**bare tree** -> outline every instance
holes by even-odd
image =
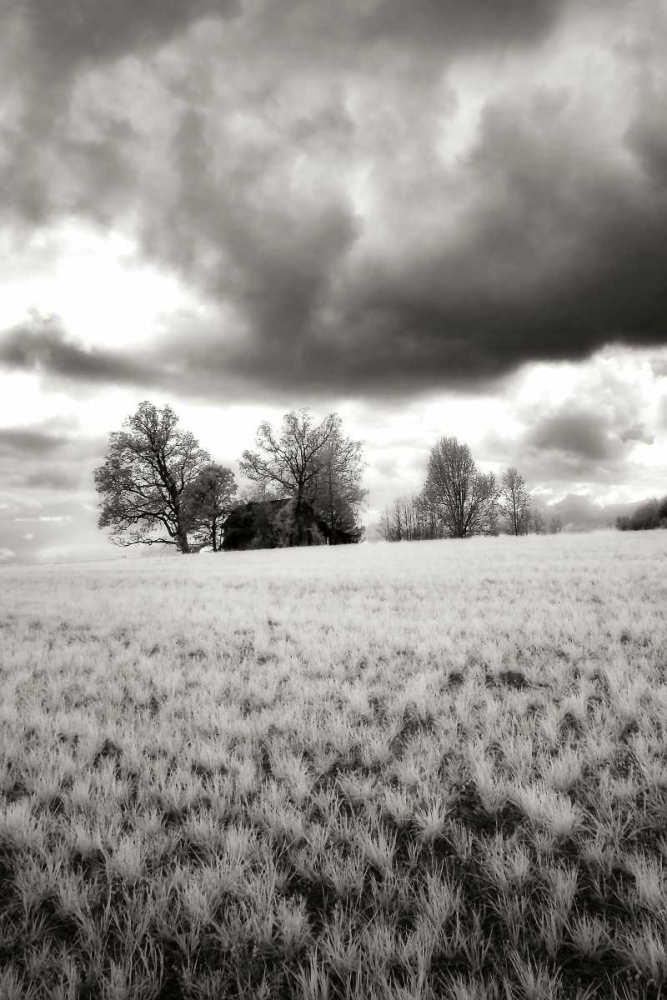
[[[528,530],[528,521],[531,499],[523,477],[515,467],[509,467],[503,474],[499,493],[498,508],[501,515],[504,519],[509,533],[516,536],[526,534]]]
[[[413,497],[413,506],[415,511],[417,527],[417,537],[420,539],[431,539],[442,538],[444,534],[443,523],[438,519],[437,510],[428,503],[423,491],[422,493]]]
[[[404,503],[398,498],[394,503],[393,510],[393,530],[394,540],[398,541],[402,541],[404,537],[404,524],[405,510]]]
[[[407,531],[409,526],[407,524],[409,516],[407,508],[408,502],[406,498],[397,498],[393,504],[382,512],[378,526],[378,530],[381,538],[386,541],[396,542],[408,537]]]
[[[294,497],[299,501],[307,498],[308,489],[313,480],[320,474],[325,458],[325,450],[335,434],[336,426],[335,414],[330,415],[316,427],[309,412],[304,409],[299,411],[292,411],[284,416],[280,436],[277,436],[270,424],[265,421],[260,424],[257,434],[255,451],[244,450],[240,466],[242,473],[267,496],[278,498]]]
[[[449,536],[460,538],[487,532],[492,521],[498,495],[498,490],[494,474],[482,474],[477,468],[468,446],[458,441],[456,437],[443,437],[432,449],[429,459],[427,478],[424,490],[424,501],[435,513]]]
[[[342,423],[338,415],[334,415],[334,432],[321,454],[320,470],[307,487],[306,495],[329,528],[331,544],[336,544],[342,540],[358,540],[363,532],[358,523],[359,510],[368,493],[361,485],[364,463],[361,450],[361,442],[346,438],[342,431]]]
[[[536,534],[546,534],[546,522],[545,517],[542,511],[536,508],[533,508],[529,511],[527,533]]]
[[[383,541],[394,541],[393,532],[393,528],[389,511],[385,509],[382,513],[377,528],[379,536]]]
[[[422,495],[409,495],[401,498],[397,503],[400,507],[403,526],[403,536],[408,540],[420,540],[437,536],[428,507],[424,504]]]
[[[409,538],[409,527],[410,521],[409,500],[404,497],[396,499],[392,505],[384,510],[381,515],[378,527],[380,536],[383,540],[394,542]]]
[[[236,500],[237,485],[232,471],[228,468],[218,464],[212,463],[201,470],[196,479],[191,482],[184,492],[182,500],[183,516],[188,532],[194,534],[199,546],[210,546],[214,552],[222,550],[223,523],[234,507]]]
[[[351,534],[361,537],[361,531],[356,524],[357,512],[367,493],[359,485],[363,468],[360,443],[344,437],[340,417],[331,413],[317,426],[307,409],[285,414],[280,434],[276,434],[268,422],[263,422],[257,432],[256,451],[244,451],[240,465],[241,471],[263,496],[279,499],[293,497],[297,502],[297,511],[301,501],[309,501],[328,525],[333,543]]]
[[[548,529],[550,534],[556,534],[561,533],[563,529],[563,525],[561,517],[558,515],[553,515],[549,520]]]
[[[210,455],[201,448],[192,434],[178,429],[178,418],[170,406],[160,409],[145,400],[139,406],[135,414],[125,420],[125,430],[110,434],[109,453],[103,465],[94,471],[95,485],[100,498],[99,527],[112,529],[111,540],[117,545],[156,544],[174,545],[181,553],[191,552],[183,506],[183,494],[211,461]]]

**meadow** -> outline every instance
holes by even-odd
[[[388,1000],[583,1000],[588,997],[659,998],[667,986],[667,531],[369,545],[0,569],[0,997],[69,1000],[268,998]]]

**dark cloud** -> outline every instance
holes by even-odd
[[[206,17],[226,20],[239,14],[239,0],[114,0],[105,4],[94,0],[64,0],[55,4],[46,0],[26,0],[25,4],[8,5],[0,14],[0,84],[11,89],[14,99],[0,121],[0,141],[8,152],[0,158],[0,183],[4,197],[0,213],[15,224],[40,225],[55,217],[72,214],[109,226],[119,206],[133,200],[133,191],[122,198],[133,171],[125,156],[125,146],[132,135],[128,108],[111,97],[82,128],[71,118],[77,85],[84,78],[129,56],[145,59]]]
[[[16,454],[9,456],[0,452],[0,479],[3,489],[13,491],[26,491],[39,496],[51,495],[55,492],[67,492],[73,490],[90,488],[93,464],[88,456],[84,459],[73,449],[64,462],[56,462],[36,456],[28,457],[24,455],[18,460]]]
[[[239,0],[117,0],[101,4],[96,0],[66,0],[60,3],[52,3],[47,0],[25,0],[22,13],[36,52],[44,59],[70,74],[82,61],[107,62],[132,53],[154,48],[166,42],[205,16],[228,17],[239,13]]]
[[[567,410],[547,417],[531,429],[526,436],[525,442],[528,447],[545,451],[556,451],[594,463],[605,463],[616,460],[625,452],[624,443],[628,438],[615,435],[602,416],[598,413],[587,411],[574,412]]]
[[[33,316],[26,322],[13,327],[0,334],[0,366],[10,371],[34,371],[52,378],[72,380],[88,384],[125,384],[146,386],[151,384],[155,376],[150,366],[138,358],[126,357],[119,353],[100,348],[87,349],[69,338],[56,318]]]
[[[527,361],[583,358],[609,342],[644,345],[665,343],[664,311],[667,297],[661,263],[667,250],[667,195],[656,195],[652,178],[644,172],[613,170],[594,157],[581,159],[579,120],[567,96],[540,91],[516,104],[487,106],[475,147],[455,178],[431,165],[425,176],[416,171],[413,194],[415,205],[425,202],[431,211],[431,225],[414,237],[408,213],[405,233],[399,232],[406,206],[387,202],[385,221],[401,244],[395,261],[369,256],[363,248],[370,224],[342,204],[301,203],[295,195],[285,204],[266,204],[262,176],[243,179],[229,203],[208,167],[215,154],[204,142],[201,119],[190,116],[178,138],[188,152],[181,174],[188,195],[177,202],[177,226],[158,217],[146,247],[208,292],[235,306],[247,335],[230,347],[224,335],[197,343],[188,336],[183,370],[203,379],[215,369],[288,392],[300,387],[307,392],[405,394],[447,386],[478,387],[506,375]],[[447,211],[456,183],[472,195],[469,208],[454,239],[447,226]]]
[[[565,4],[560,0],[501,0],[495,4],[477,0],[463,5],[454,0],[418,0],[408,6],[400,0],[385,0],[370,7],[367,14],[360,13],[359,17],[366,26],[365,35],[371,39],[388,35],[399,40],[413,34],[423,42],[436,42],[448,46],[492,46],[506,43],[518,45],[535,42],[546,35],[557,22]]]
[[[468,162],[469,177],[475,177],[478,194],[459,239],[452,244],[436,238],[404,261],[400,273],[372,271],[352,284],[337,321],[351,349],[341,351],[333,329],[321,360],[325,371],[338,370],[341,382],[399,389],[477,382],[507,373],[526,361],[583,358],[610,341],[637,345],[664,344],[667,337],[664,321],[667,293],[662,264],[667,252],[667,193],[658,195],[648,177],[612,171],[595,160],[584,161],[566,103],[539,92],[530,104],[517,107],[489,106],[484,114],[479,141]],[[311,351],[310,366],[316,370],[316,350]]]
[[[641,111],[628,130],[626,140],[629,147],[636,155],[646,173],[655,183],[659,189],[663,189],[667,184],[667,137],[664,126],[664,100],[649,103]]]
[[[378,49],[383,57],[397,48],[413,57],[415,50],[436,61],[472,50],[490,50],[535,45],[548,36],[570,4],[567,0],[472,0],[464,4],[454,0],[414,0],[409,5],[400,0],[376,0],[370,3],[346,0],[331,5],[324,0],[291,0],[278,4],[267,1],[259,4],[245,4],[245,32],[261,47],[271,44],[304,62],[315,60],[329,62],[334,52],[340,61],[342,51],[350,62],[373,56]]]
[[[7,81],[15,79],[17,97],[0,129],[0,183],[6,195],[0,213],[8,225],[33,227],[66,217],[130,230],[145,258],[178,275],[206,303],[206,320],[173,327],[160,343],[122,354],[101,347],[84,351],[56,325],[15,327],[1,338],[0,365],[88,383],[157,386],[215,398],[222,391],[312,395],[397,396],[441,389],[487,386],[531,360],[583,359],[605,344],[660,345],[666,344],[667,164],[659,67],[667,36],[659,19],[649,33],[646,0],[629,15],[624,4],[565,0],[419,0],[246,2],[215,0],[121,0],[117,3],[28,1],[6,21]],[[461,103],[454,70],[468,59],[494,61],[501,77],[506,53],[528,57],[584,17],[597,18],[602,36],[622,13],[619,37],[648,38],[641,78],[634,78],[632,45],[613,55],[633,86],[613,128],[604,125],[606,93],[592,81],[586,101],[577,86],[539,87],[524,76],[515,93],[488,85],[473,140],[457,156],[446,158],[440,149]],[[579,425],[543,427],[548,440],[576,442],[564,453],[606,462],[624,450],[623,432],[595,428],[582,419]]]
[[[67,491],[86,486],[90,479],[90,471],[86,468],[82,468],[80,463],[70,465],[52,464],[25,473],[20,484],[22,488],[55,491]]]
[[[30,427],[13,427],[11,428],[0,428],[0,456],[11,455],[18,453],[37,456],[47,455],[60,448],[66,443],[68,439],[47,430],[37,429]]]

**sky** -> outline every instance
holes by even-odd
[[[486,471],[517,465],[535,494],[548,503],[576,494],[598,503],[627,502],[667,493],[667,129],[667,6],[660,0],[135,0],[6,0],[0,14],[0,561],[92,557],[115,553],[98,528],[93,470],[104,460],[109,436],[143,399],[172,406],[215,459],[234,467],[264,418],[276,423],[293,407],[341,413],[346,433],[364,443],[369,524],[392,499],[422,487],[430,448],[442,435],[458,435]]]

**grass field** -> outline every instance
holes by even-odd
[[[658,998],[667,987],[667,532],[492,539],[261,552],[0,570],[0,998],[103,998],[413,998],[564,1000],[587,997]]]

